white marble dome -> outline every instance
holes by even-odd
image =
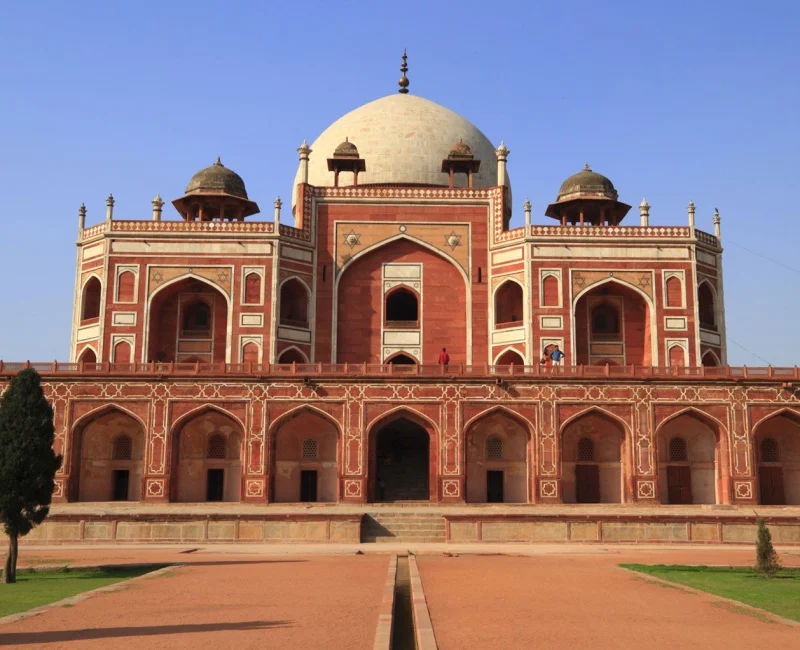
[[[415,95],[397,93],[373,101],[346,114],[331,125],[312,144],[309,165],[309,183],[318,186],[333,186],[334,174],[328,170],[327,159],[332,157],[335,148],[347,139],[356,146],[360,155],[366,162],[366,171],[359,174],[359,185],[382,183],[403,183],[437,185],[447,185],[447,174],[441,172],[442,161],[460,139],[470,147],[476,159],[481,160],[480,171],[473,177],[473,186],[480,188],[497,186],[497,164],[495,148],[489,140],[475,125],[456,113],[438,104]],[[457,174],[455,180],[456,187],[466,187],[465,174]],[[342,185],[351,185],[351,176],[347,174],[339,179]],[[300,180],[299,168],[295,180],[295,189]]]

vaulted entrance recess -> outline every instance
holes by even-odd
[[[376,464],[375,501],[388,502],[411,500],[430,500],[429,471],[429,434],[424,428],[409,420],[402,418],[388,424],[376,434]]]

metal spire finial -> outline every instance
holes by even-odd
[[[406,75],[407,71],[408,71],[406,50],[404,49],[402,60],[401,68],[402,76],[398,81],[400,88],[398,93],[404,94],[408,93],[409,80]]]
[[[221,162],[221,157],[219,156],[217,156],[216,162],[213,164],[219,166],[223,166]]]

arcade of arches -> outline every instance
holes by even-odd
[[[74,429],[69,453],[70,479],[65,496],[70,501],[138,501],[144,498],[145,429],[139,418],[112,406],[80,419]],[[666,420],[655,430],[653,453],[658,501],[665,505],[725,504],[734,502],[726,435],[716,421],[697,410],[688,410]],[[168,442],[169,500],[175,502],[242,501],[243,489],[243,427],[235,418],[211,406],[179,419]],[[558,452],[559,501],[566,503],[626,503],[635,500],[633,488],[634,458],[628,426],[600,409],[592,408],[563,425]],[[501,409],[488,412],[465,427],[464,435],[464,501],[468,503],[527,503],[539,501],[537,485],[540,478],[534,452],[535,432],[519,416]],[[339,426],[327,416],[308,408],[275,424],[270,432],[268,501],[286,503],[343,501],[341,467],[342,442]],[[440,499],[437,436],[434,426],[412,412],[404,410],[372,425],[367,436],[367,500],[379,502],[424,501]],[[764,505],[800,505],[800,415],[783,411],[756,424],[751,437],[757,502]]]

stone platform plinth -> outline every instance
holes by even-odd
[[[23,539],[23,543],[37,544],[178,543],[313,543],[405,542],[430,537],[447,543],[631,543],[750,544],[755,541],[756,515],[751,508],[731,506],[673,506],[647,507],[624,505],[457,505],[413,504],[321,505],[299,504],[254,505],[244,504],[201,504],[79,503],[53,505],[49,519]],[[769,526],[777,545],[800,545],[800,507],[762,507],[757,512]],[[377,521],[381,532],[375,531]]]

